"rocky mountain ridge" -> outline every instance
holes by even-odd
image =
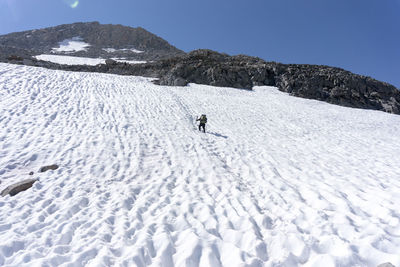
[[[0,61],[4,62],[64,70],[111,73],[122,75],[136,75],[157,78],[156,83],[161,85],[182,86],[192,83],[247,89],[260,85],[276,86],[281,90],[295,96],[323,101],[343,106],[368,109],[379,110],[400,115],[400,91],[390,84],[378,81],[369,77],[358,75],[342,69],[328,66],[293,64],[284,64],[273,62],[267,62],[259,58],[244,55],[232,56],[209,50],[196,50],[187,54],[174,48],[164,41],[159,40],[155,37],[147,38],[146,43],[142,37],[135,43],[136,49],[145,49],[140,42],[147,44],[148,57],[143,53],[134,53],[133,57],[140,55],[145,56],[145,59],[154,58],[151,62],[143,64],[130,64],[117,62],[109,59],[106,63],[95,66],[78,65],[72,66],[62,65],[36,59],[32,56],[38,52],[37,47],[30,45],[19,47],[11,46],[0,37]],[[104,47],[111,46],[115,49],[126,46],[131,37],[121,37],[117,34],[109,40],[123,38],[114,44],[100,40],[84,39],[98,48],[89,53],[105,52]],[[61,25],[53,28],[61,29],[69,27],[65,25]],[[71,24],[71,28],[81,27],[81,24]],[[73,54],[85,53],[88,55],[87,51],[80,51]],[[92,36],[102,36],[103,34],[96,33]],[[62,39],[71,35],[62,35]],[[108,32],[118,32],[116,29]],[[95,22],[92,26],[97,27]],[[112,26],[119,28],[123,26]]]
[[[0,45],[30,50],[37,54],[65,54],[83,57],[122,58],[138,60],[155,60],[184,54],[184,52],[176,48],[161,38],[147,31],[141,27],[135,28],[119,25],[103,25],[97,22],[90,22],[86,23],[81,23],[67,24],[36,30],[13,33],[0,36]],[[73,51],[63,51],[57,50],[61,43],[67,40],[76,41],[89,45],[84,49]]]

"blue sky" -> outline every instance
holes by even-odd
[[[275,61],[285,63],[314,64],[335,66],[390,83],[400,89],[400,0],[232,0],[108,0],[20,0],[0,0],[0,34],[84,21],[98,21],[102,23],[122,24],[135,27],[140,26],[161,37],[182,50],[189,51],[200,48],[207,48],[230,54],[246,54],[260,57],[268,61]]]

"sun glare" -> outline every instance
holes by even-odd
[[[63,2],[73,9],[78,7],[79,3],[79,0],[63,0]]]
[[[71,6],[71,8],[75,8],[79,5],[79,1],[77,0],[69,6]]]

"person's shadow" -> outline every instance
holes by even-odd
[[[218,133],[210,132],[208,132],[208,133],[218,137],[221,137],[226,139],[229,137]]]

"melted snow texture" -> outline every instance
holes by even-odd
[[[105,64],[106,59],[98,58],[93,58],[77,57],[73,56],[55,55],[41,54],[43,55],[34,56],[39,60],[47,61],[59,64],[70,65],[91,65],[93,66],[99,64]],[[120,58],[111,58],[114,60],[118,62],[123,62],[131,64],[137,64],[146,63],[146,61],[128,60]]]
[[[0,63],[0,188],[29,177],[39,179],[32,188],[13,197],[0,198],[0,265],[13,266],[240,266],[375,266],[386,261],[400,266],[400,144],[398,140],[400,129],[400,116],[373,111],[346,108],[289,96],[271,87],[258,87],[253,91],[195,85],[184,88],[155,86],[146,78],[56,71]],[[193,115],[207,113],[209,120],[207,135],[196,131]],[[60,165],[59,170],[38,174],[38,167],[55,163]],[[26,175],[32,170],[36,171],[33,177]]]
[[[59,42],[59,47],[57,48],[53,48],[52,51],[57,52],[70,52],[85,51],[87,47],[88,47],[91,45],[82,41],[82,38],[78,37],[74,37],[71,39],[67,39],[61,42]]]

